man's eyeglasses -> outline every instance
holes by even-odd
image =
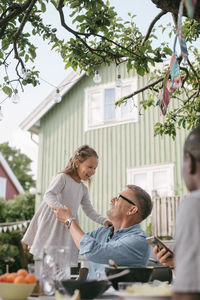
[[[127,198],[120,194],[118,194],[116,198],[118,201],[120,197],[126,201],[130,204],[134,206],[136,206],[136,204]]]

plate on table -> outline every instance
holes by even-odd
[[[137,300],[171,300],[172,298],[172,288],[165,282],[160,282],[156,281],[152,283],[147,283],[141,284],[143,283],[138,283],[130,285],[131,283],[121,283],[121,286],[126,288],[124,289],[120,289],[117,293],[118,296],[125,300],[132,300],[130,299]]]
[[[147,295],[133,294],[126,292],[121,291],[117,291],[115,294],[121,298],[121,299],[126,300],[132,300],[130,299],[135,300],[170,300],[172,299],[171,295]]]

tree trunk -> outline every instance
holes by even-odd
[[[178,14],[179,6],[181,0],[151,0],[157,7],[164,11],[169,12],[170,12],[176,15]],[[200,0],[197,0],[196,7],[195,5],[194,19],[200,22]],[[186,16],[187,16],[187,12],[185,8],[184,7],[183,15]]]

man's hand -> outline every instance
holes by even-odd
[[[56,206],[54,206],[50,205],[50,206],[53,210],[56,216],[59,221],[65,224],[67,220],[68,219],[72,217],[72,215],[70,210],[67,206],[63,206],[65,207],[63,208]]]
[[[56,206],[54,206],[50,205],[50,206],[53,210],[56,216],[59,221],[65,224],[67,220],[67,219],[72,218],[72,214],[70,210],[67,206],[63,206],[65,207],[63,208]],[[77,223],[75,222],[77,221],[73,221],[70,226],[69,231],[78,249],[80,250],[80,243],[81,239],[84,234],[84,233]]]
[[[107,220],[104,222],[104,226],[107,227],[112,226],[113,225],[111,221]]]
[[[165,265],[163,266],[167,266],[173,268],[174,268],[174,258],[169,258],[170,254],[170,252],[165,252],[167,251],[163,248],[162,250],[158,251],[158,247],[156,245],[153,249],[154,254],[156,254],[157,258],[161,264]]]

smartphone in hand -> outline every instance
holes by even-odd
[[[159,239],[157,237],[153,236],[151,237],[146,238],[146,240],[152,247],[156,246],[158,247],[158,251],[159,251],[164,248],[167,251],[165,252],[170,252],[170,254],[169,258],[172,258],[174,255],[173,251]]]

